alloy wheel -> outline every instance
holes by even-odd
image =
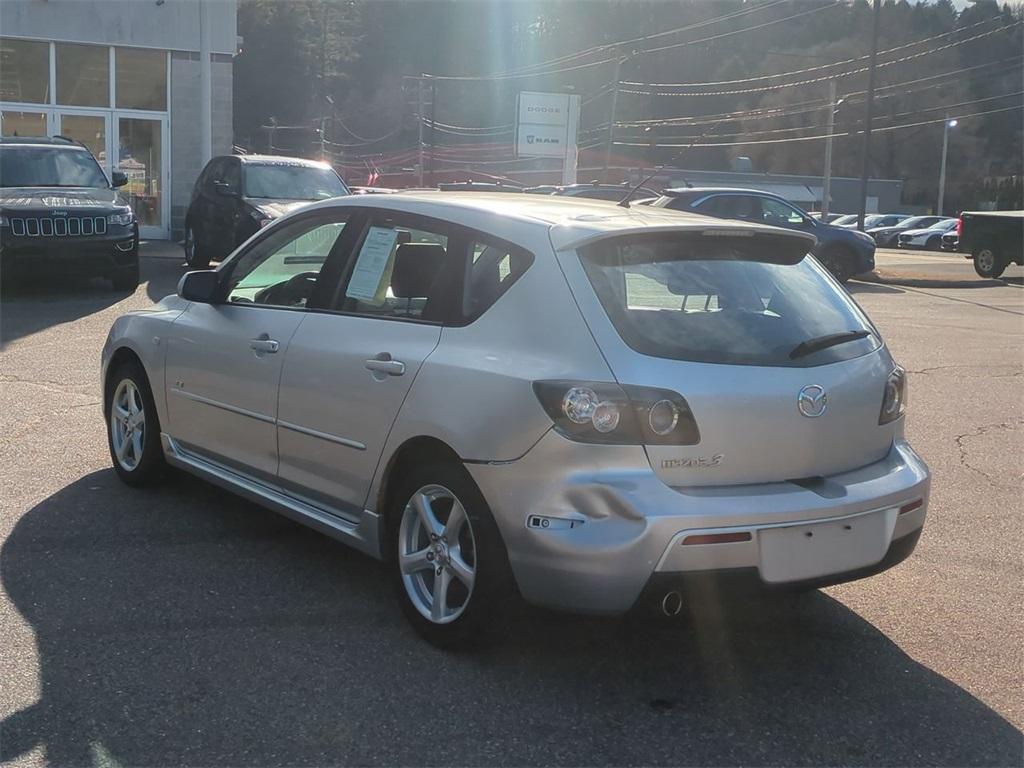
[[[125,379],[120,382],[115,390],[110,409],[110,427],[112,443],[116,460],[123,469],[128,472],[135,470],[142,458],[145,442],[145,415],[142,394],[131,379]]]
[[[436,624],[447,624],[459,618],[469,605],[477,572],[477,550],[471,523],[462,504],[452,491],[440,485],[426,485],[414,492],[402,512],[398,541],[398,555],[403,585],[411,602],[424,617]]]

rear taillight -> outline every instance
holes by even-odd
[[[694,445],[700,442],[699,429],[686,400],[677,393],[664,389],[600,382],[580,382],[556,380],[533,382],[534,392],[560,434],[578,442],[609,444]]]
[[[882,405],[878,424],[883,425],[894,421],[902,416],[905,412],[907,396],[907,379],[905,370],[900,366],[896,366],[887,379],[884,392]]]
[[[963,223],[963,218],[959,217],[957,221],[956,228],[956,233],[959,238],[962,235]]]

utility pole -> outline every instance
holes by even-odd
[[[622,64],[626,61],[628,57],[620,57],[616,62],[613,76],[612,93],[606,142],[602,181],[607,183],[614,132],[614,126],[619,90],[619,84]]]
[[[418,177],[418,187],[424,187],[424,82],[421,75],[417,80],[417,111],[418,133],[418,159],[417,163]]]
[[[941,159],[938,198],[936,210],[936,215],[943,216],[947,155],[949,129],[956,126],[958,122],[956,119],[950,120],[947,112],[944,122],[943,139]]]
[[[872,123],[873,119],[875,82],[878,40],[881,10],[881,0],[874,0],[871,45],[869,64],[865,119],[859,208],[857,224],[857,229],[863,232],[867,200]]]
[[[836,100],[836,81],[832,78],[829,82],[829,108],[827,122],[827,136],[825,146],[824,175],[823,180],[821,214],[821,222],[827,223],[830,206],[830,193],[832,169],[833,134],[837,107]]]
[[[436,136],[435,132],[436,112],[436,80],[432,78],[431,83],[430,110],[430,150],[429,159],[431,179],[435,178],[435,152]]]

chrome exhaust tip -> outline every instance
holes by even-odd
[[[661,603],[661,610],[664,615],[668,617],[673,617],[677,616],[681,613],[683,606],[683,599],[681,594],[677,591],[669,591],[663,597]]]

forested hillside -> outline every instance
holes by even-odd
[[[407,76],[435,75],[425,90],[427,134],[436,145],[487,145],[487,151],[466,149],[467,157],[510,158],[516,92],[521,90],[572,91],[583,95],[580,146],[604,146],[612,102],[615,97],[614,152],[639,164],[671,163],[693,168],[727,168],[733,156],[750,156],[755,170],[821,174],[830,80],[841,102],[836,113],[834,174],[858,175],[872,15],[869,2],[762,0],[584,1],[386,0],[239,0],[239,31],[245,42],[235,66],[235,139],[244,146],[266,149],[269,123],[316,128],[324,121],[326,151],[348,160],[417,147],[417,81]],[[960,118],[950,135],[948,198],[954,208],[997,196],[990,187],[1002,185],[1002,197],[1015,197],[1022,171],[1022,110],[1024,43],[1021,8],[979,0],[958,13],[948,0],[924,3],[884,2],[879,32],[875,134],[870,170],[873,176],[906,179],[905,202],[933,202],[945,115]],[[276,143],[296,148],[283,128]],[[306,131],[305,148],[319,150]]]

